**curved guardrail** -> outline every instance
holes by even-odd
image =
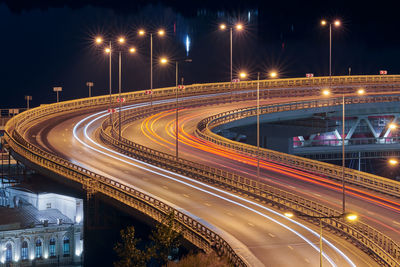
[[[342,213],[318,203],[296,195],[253,180],[218,168],[212,168],[208,166],[180,158],[176,161],[176,157],[170,154],[158,151],[131,141],[123,137],[120,138],[116,129],[118,129],[118,121],[111,127],[108,119],[103,121],[100,131],[100,137],[106,144],[110,145],[119,151],[127,155],[158,166],[171,171],[205,182],[220,186],[226,189],[232,190],[253,196],[260,201],[264,201],[283,210],[293,209],[303,214],[315,216],[337,216]],[[358,222],[354,224],[347,223],[341,219],[332,219],[323,219],[324,227],[337,233],[345,239],[349,239],[360,248],[371,255],[380,263],[391,266],[399,266],[400,252],[400,247],[389,237],[362,222]],[[151,115],[149,112],[154,113],[170,108],[170,106],[159,106],[156,111],[145,108],[138,110],[135,115],[130,111],[125,111],[122,117],[121,123],[125,124],[143,117]],[[320,222],[315,219],[307,219],[315,224]]]
[[[40,106],[19,114],[8,121],[5,127],[5,140],[12,151],[29,161],[41,167],[60,175],[83,184],[85,188],[97,190],[112,197],[118,198],[140,210],[150,209],[157,214],[154,218],[166,214],[159,212],[171,208],[140,192],[132,194],[135,190],[82,168],[28,143],[21,134],[27,125],[32,122],[48,116],[55,116],[74,111],[89,111],[93,109],[105,108],[110,105],[117,106],[118,95],[105,95],[96,97],[74,100]],[[283,79],[259,81],[261,88],[270,88],[262,92],[265,97],[279,97],[316,96],[320,93],[315,91],[315,87],[322,87],[330,84],[335,90],[358,86],[370,87],[377,91],[395,91],[396,86],[400,85],[400,75],[390,75],[386,76],[355,76]],[[238,91],[249,90],[247,96],[255,98],[254,88],[258,85],[256,81],[247,81],[238,83],[224,83],[196,84],[187,86],[183,92],[179,92],[180,97],[207,94],[220,94],[229,91]],[[208,247],[207,243],[214,234],[209,235],[205,226],[198,227],[199,223],[183,214],[176,217],[179,222],[192,221],[184,226],[190,229],[189,233],[201,235],[201,241],[193,241],[201,247]],[[121,94],[128,103],[137,103],[149,100],[150,96],[143,91]],[[171,87],[153,90],[153,100],[174,98],[177,88]],[[229,247],[227,243],[220,239],[223,246],[222,250],[228,251],[228,256],[240,265],[244,263]],[[231,101],[242,100],[241,96],[235,93],[230,97]],[[180,217],[187,218],[181,221]],[[165,207],[160,209],[159,205]]]
[[[257,109],[253,108],[244,108],[225,112],[206,118],[199,122],[196,131],[196,135],[201,138],[221,146],[255,156],[259,153],[260,158],[266,160],[282,164],[299,169],[324,175],[337,180],[342,180],[343,168],[339,166],[288,154],[262,148],[258,152],[256,147],[227,139],[211,131],[212,128],[225,123],[252,116],[256,116]],[[344,169],[345,182],[365,187],[379,192],[388,194],[393,196],[400,197],[400,182],[375,175],[347,168]],[[298,102],[269,106],[260,107],[260,114],[266,114],[278,112],[342,105],[342,98],[333,98],[333,99]],[[386,95],[384,96],[379,95],[375,96],[346,98],[346,104],[394,102],[400,101],[400,95]]]

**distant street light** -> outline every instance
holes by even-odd
[[[62,87],[53,87],[53,91],[56,92],[57,96],[57,104],[59,101],[59,92],[63,91],[62,90]]]
[[[86,82],[86,86],[88,86],[89,92],[89,97],[91,97],[91,87],[95,86],[94,85],[94,83],[92,82]]]
[[[278,73],[275,71],[271,71],[269,74],[270,78],[277,78],[278,77]]]
[[[247,73],[245,72],[241,72],[240,71],[239,76],[241,79],[245,79],[247,77]]]
[[[177,60],[175,61],[176,73],[176,86],[175,91],[176,101],[176,114],[175,127],[176,147],[175,149],[176,153],[176,160],[180,159],[179,158],[179,145],[178,147],[179,140],[178,129],[179,131],[178,120],[178,112],[179,104],[178,106],[179,89],[184,89],[183,80],[184,80],[182,76],[181,82],[182,80],[181,85],[178,85],[178,67],[179,63],[191,63],[192,61],[192,59],[186,59],[182,60]],[[167,58],[163,57],[159,60],[162,65],[166,65],[169,61]]]
[[[388,163],[393,166],[398,165],[398,160],[393,158],[391,159],[390,160],[389,158]]]
[[[152,105],[152,99],[153,81],[153,34],[155,34],[161,37],[163,37],[166,33],[164,29],[159,29],[158,31],[152,32],[149,33],[150,39],[150,97],[151,107]],[[146,31],[144,29],[140,29],[138,32],[139,37],[140,36],[144,36],[146,35]]]
[[[30,108],[29,102],[32,100],[32,96],[26,95],[25,98],[26,101],[27,99],[27,110],[31,109]]]
[[[324,266],[323,265],[323,249],[322,242],[323,238],[322,225],[322,219],[340,219],[342,218],[350,222],[354,222],[358,220],[358,216],[356,214],[352,213],[343,213],[339,215],[335,216],[314,216],[296,213],[297,212],[289,212],[291,211],[283,213],[285,216],[292,219],[294,217],[299,217],[317,219],[319,220],[319,245],[320,267]]]
[[[338,20],[336,20],[332,22],[327,22],[327,20],[322,20],[321,23],[322,26],[327,26],[325,25],[329,24],[329,75],[331,78],[332,74],[332,23],[335,27],[339,27],[341,24],[342,23]]]

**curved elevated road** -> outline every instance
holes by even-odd
[[[298,266],[315,266],[319,264],[318,235],[309,224],[300,224],[286,218],[269,208],[249,199],[212,187],[129,158],[113,151],[101,144],[98,135],[98,130],[106,112],[93,112],[84,114],[74,112],[51,118],[46,118],[26,128],[24,136],[27,140],[43,149],[56,154],[90,170],[141,189],[207,222],[221,231],[222,235],[250,266],[293,266],[294,262]],[[349,243],[345,242],[325,231],[324,253],[324,266],[377,266],[376,262]],[[124,135],[132,137],[136,142],[140,141],[149,146],[171,152],[173,138],[169,135],[172,115],[167,112],[153,124],[153,130],[143,130],[142,121],[135,122],[124,130]],[[182,155],[210,164],[235,168],[250,175],[254,174],[254,168],[244,160],[240,162],[236,159],[231,159],[211,153],[202,151],[182,143]],[[195,121],[210,114],[210,106],[196,110],[183,111],[182,129],[190,135],[193,130]],[[308,188],[309,184],[287,179],[287,185],[306,190],[312,194],[325,194],[326,189]],[[268,177],[275,185],[284,175],[263,171],[263,178]],[[237,103],[213,107],[211,113],[217,113],[223,110],[239,107]],[[337,198],[337,193],[333,191],[328,194],[330,198]],[[249,102],[244,102],[239,105],[248,106]],[[160,137],[155,137],[156,132]]]

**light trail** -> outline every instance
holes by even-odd
[[[215,144],[198,138],[185,132],[183,125],[187,119],[181,117],[180,121],[182,126],[178,127],[179,131],[183,133],[179,135],[180,142],[189,146],[195,148],[227,158],[247,164],[252,166],[256,166],[257,162],[255,158],[232,151],[226,150]],[[322,177],[290,168],[282,165],[260,160],[260,167],[275,172],[285,175],[331,189],[338,192],[342,190],[342,184]],[[379,196],[374,195],[348,185],[346,187],[347,193],[359,198],[399,213],[400,211],[399,203],[390,200]],[[142,126],[144,123],[148,132],[155,137],[172,146],[176,145],[160,136],[151,128],[154,122],[175,112],[173,111],[164,111],[153,115],[142,122]],[[167,126],[172,124],[176,121],[173,119],[168,123],[166,124],[167,134],[173,139],[175,139],[175,127],[169,129]],[[148,137],[154,140],[154,138],[149,137],[149,134],[145,133],[142,127],[142,132]],[[149,122],[152,119],[151,127],[148,127]],[[398,231],[388,226],[387,227],[397,232]],[[159,144],[161,142],[155,141]],[[154,117],[158,114],[157,118]],[[203,142],[199,142],[200,139]],[[162,145],[166,147],[163,143]],[[169,146],[168,148],[172,150]]]
[[[170,176],[173,175],[185,180],[202,186],[242,201],[274,214],[297,225],[302,228],[311,233],[318,238],[320,235],[308,227],[277,212],[261,205],[241,197],[192,179],[182,175],[171,172],[150,164],[135,159],[118,152],[112,150],[96,142],[87,134],[88,128],[91,125],[96,121],[108,115],[103,112],[98,112],[100,113],[93,114],[78,122],[74,127],[73,132],[74,138],[80,142],[83,145],[99,153],[130,165],[166,178],[211,195],[246,209],[274,222],[295,234],[307,243],[319,253],[319,248],[315,246],[312,242],[298,232],[286,225],[276,220],[271,217],[243,204],[194,185]],[[79,138],[77,134],[77,130],[83,122],[92,118],[98,116],[84,126],[84,136],[93,144],[113,154],[110,154],[93,147]],[[330,242],[323,237],[323,241],[345,259],[352,267],[356,265],[340,250]],[[324,258],[333,266],[337,266],[330,257],[323,252]],[[157,170],[157,171],[135,164],[132,161],[139,163]],[[131,161],[119,158],[122,157],[130,160]],[[117,157],[113,155],[117,155],[120,157]],[[163,174],[168,173],[169,175]]]

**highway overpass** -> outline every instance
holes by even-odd
[[[330,165],[268,150],[256,152],[253,147],[235,143],[212,134],[210,128],[254,114],[254,105],[256,81],[236,83],[222,83],[187,86],[180,94],[179,159],[175,158],[175,88],[154,89],[153,105],[149,105],[150,97],[143,92],[124,93],[126,100],[121,117],[122,138],[118,136],[119,122],[117,113],[111,115],[111,124],[107,110],[110,99],[112,107],[118,107],[117,95],[81,99],[42,106],[15,116],[6,126],[6,142],[15,157],[29,166],[59,179],[67,179],[80,184],[91,194],[105,194],[159,221],[170,211],[175,211],[178,229],[184,230],[184,237],[207,252],[213,249],[228,256],[235,265],[248,266],[306,266],[319,264],[317,220],[288,219],[282,215],[285,210],[293,209],[307,215],[328,216],[340,214],[341,198],[339,181],[343,171]],[[350,224],[338,219],[324,219],[324,264],[335,266],[360,266],[399,265],[400,253],[399,249],[400,227],[398,223],[400,184],[381,177],[345,170],[345,176],[348,183],[348,210],[356,212],[361,216],[360,222]],[[385,96],[373,98],[377,103],[399,101],[397,93],[400,83],[400,76],[353,76],[345,77],[277,80],[261,81],[261,97],[265,112],[273,112],[291,109],[304,109],[339,104],[333,100],[319,101],[320,89],[331,83],[334,93],[350,93],[357,87],[362,86],[371,94]],[[256,177],[257,154],[260,159],[261,175]]]

